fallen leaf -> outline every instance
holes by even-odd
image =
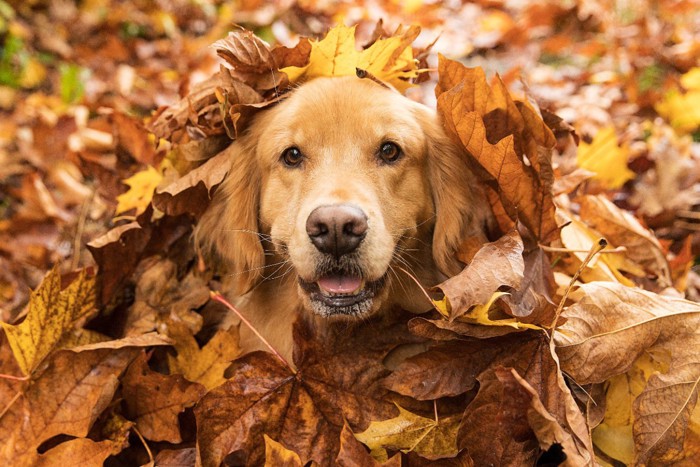
[[[432,460],[455,457],[458,452],[456,445],[456,433],[459,426],[460,416],[454,416],[435,420],[418,415],[404,409],[397,405],[400,414],[391,419],[380,421],[373,421],[365,431],[355,434],[356,438],[371,449],[373,457],[383,462],[388,460],[387,450],[399,450],[406,453],[412,451],[424,457]]]
[[[460,273],[437,286],[446,296],[436,304],[437,309],[445,316],[452,320],[465,314],[472,306],[486,304],[501,286],[517,287],[523,279],[524,263],[522,256],[523,248],[522,241],[517,231],[513,231],[494,242],[484,245],[476,254],[470,264]]]
[[[178,418],[179,414],[196,403],[206,391],[204,386],[186,381],[181,375],[163,375],[149,369],[144,352],[131,363],[127,372],[121,380],[123,397],[126,404],[126,414],[130,420],[134,421],[141,434],[147,439],[154,441],[165,441],[176,444],[182,442]]]
[[[84,270],[65,290],[61,290],[61,278],[56,266],[44,279],[38,289],[31,293],[28,315],[20,325],[1,323],[20,368],[25,375],[29,375],[59,344],[64,337],[82,320],[86,318],[95,311],[95,278],[88,277]]]
[[[628,212],[619,208],[602,195],[596,196],[589,195],[580,198],[581,209],[580,216],[590,226],[602,234],[612,246],[623,246],[627,248],[626,256],[643,267],[651,273],[657,276],[660,284],[663,288],[671,286],[671,280],[669,266],[658,240],[651,231],[643,227],[637,219]]]
[[[487,85],[484,73],[480,68],[469,70],[460,63],[440,56],[439,67],[439,80],[436,90],[438,112],[441,116],[448,133],[458,140],[475,161],[495,183],[502,208],[514,222],[517,218],[539,239],[546,243],[555,238],[558,228],[554,214],[554,205],[552,196],[553,172],[551,165],[551,149],[555,143],[554,135],[530,106],[513,100],[501,80],[497,78],[493,87]]]
[[[279,466],[284,467],[302,467],[303,465],[298,455],[294,452],[286,448],[281,444],[273,440],[268,435],[263,435],[265,444],[265,467],[275,467]]]
[[[117,215],[133,210],[135,210],[136,217],[144,212],[150,204],[156,187],[161,183],[163,177],[160,171],[149,165],[148,168],[124,180],[123,183],[129,186],[129,190],[117,197],[118,204],[115,213]]]
[[[201,349],[192,334],[183,326],[177,326],[172,323],[168,325],[168,331],[175,340],[176,358],[168,354],[168,364],[171,374],[181,374],[189,381],[200,383],[210,390],[225,382],[224,372],[241,353],[236,330],[219,330]]]
[[[397,453],[386,461],[381,463],[372,457],[365,446],[357,439],[352,431],[346,423],[341,431],[340,440],[340,446],[338,456],[336,459],[336,464],[342,467],[377,467],[381,466],[386,467],[401,467],[401,454]]]
[[[658,113],[670,121],[671,125],[680,132],[685,133],[690,133],[700,126],[700,85],[700,81],[698,78],[700,68],[695,67],[681,77],[681,83],[685,91],[673,90],[667,93],[663,100],[654,106]]]
[[[35,466],[42,467],[69,465],[77,467],[82,467],[101,466],[108,457],[121,451],[121,447],[110,440],[101,441],[97,442],[87,438],[76,438],[60,444],[53,448],[38,456]]]
[[[49,357],[46,369],[37,379],[31,381],[21,397],[12,405],[0,420],[0,432],[3,442],[0,446],[0,457],[5,465],[20,465],[35,463],[38,455],[36,448],[44,441],[60,434],[78,437],[85,437],[96,419],[109,404],[119,383],[118,377],[139,352],[134,346],[118,349],[104,349],[77,353],[67,350],[58,351]]]
[[[286,73],[291,82],[323,76],[354,76],[358,68],[371,74],[377,78],[390,84],[401,92],[405,91],[411,85],[408,80],[417,77],[419,72],[416,65],[410,45],[421,31],[417,26],[411,27],[402,34],[375,41],[371,46],[362,51],[357,51],[355,43],[355,27],[342,26],[333,27],[321,41],[311,41],[311,49],[308,66],[300,67],[286,67],[280,70]]]
[[[577,163],[580,168],[596,173],[593,179],[598,181],[606,188],[612,189],[619,188],[627,181],[634,178],[634,174],[628,167],[629,150],[627,146],[619,147],[614,126],[609,126],[598,131],[591,143],[581,142],[578,148]]]

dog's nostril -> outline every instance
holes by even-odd
[[[312,242],[319,251],[339,257],[355,250],[364,238],[368,228],[366,215],[360,208],[350,205],[330,205],[315,208],[309,216],[306,223],[306,230]]]

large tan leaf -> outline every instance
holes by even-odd
[[[38,459],[35,465],[38,467],[46,467],[70,465],[72,467],[99,467],[104,465],[104,461],[111,455],[119,452],[121,448],[118,444],[111,440],[106,440],[97,442],[87,438],[76,438],[60,444],[44,453],[38,456]]]
[[[523,248],[523,243],[517,231],[513,231],[494,242],[487,244],[478,251],[469,265],[460,273],[437,286],[446,296],[435,304],[438,310],[451,320],[464,315],[473,305],[483,305],[488,303],[493,294],[502,286],[517,287],[523,279],[524,261],[522,256]]]
[[[614,246],[623,246],[627,248],[626,256],[642,266],[648,271],[658,277],[661,287],[665,288],[671,286],[671,280],[669,266],[658,240],[651,231],[643,227],[633,215],[619,208],[602,195],[595,196],[590,195],[580,198],[580,216],[587,224],[605,236],[609,243]]]
[[[26,319],[20,324],[15,326],[5,323],[1,323],[19,366],[24,374],[30,374],[49,353],[54,350],[66,335],[73,330],[77,323],[95,311],[95,278],[89,278],[84,270],[65,290],[61,290],[61,278],[57,268],[53,268],[47,275],[37,290],[32,293],[30,297],[29,309]]]
[[[564,312],[567,321],[556,333],[557,352],[565,363],[561,367],[579,383],[602,381],[630,371],[634,363],[645,353],[662,356],[663,372],[652,374],[643,390],[633,402],[632,419],[636,462],[668,462],[680,458],[685,438],[690,435],[689,421],[697,402],[697,393],[700,382],[700,355],[697,351],[700,346],[700,304],[675,298],[660,296],[649,292],[612,283],[592,283],[581,286],[585,297]]]

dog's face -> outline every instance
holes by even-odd
[[[460,266],[453,257],[454,250],[473,225],[476,211],[470,187],[473,181],[464,162],[430,110],[373,81],[350,78],[319,78],[301,86],[287,99],[258,117],[246,135],[232,146],[232,170],[198,227],[197,236],[204,244],[213,246],[238,276],[238,294],[243,292],[276,270],[287,270],[297,279],[299,296],[305,308],[323,317],[363,317],[381,308],[393,294],[407,293],[394,283],[403,275],[402,285],[410,282],[401,269],[439,270],[448,275],[459,271]],[[264,248],[273,249],[275,261],[265,268]]]

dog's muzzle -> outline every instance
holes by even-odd
[[[306,231],[313,245],[323,256],[318,268],[318,278],[311,282],[300,279],[301,288],[308,294],[314,311],[318,314],[325,317],[342,315],[347,316],[358,316],[369,312],[372,307],[372,301],[376,293],[384,284],[386,276],[374,281],[367,282],[357,264],[355,253],[366,236],[368,230],[367,215],[359,207],[349,204],[335,204],[317,207],[310,214],[306,223]]]

